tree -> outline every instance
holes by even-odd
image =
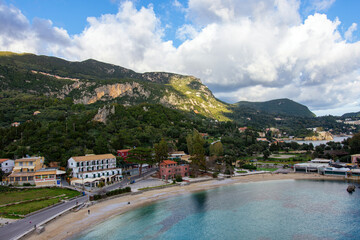
[[[163,138],[157,145],[156,143],[154,147],[155,153],[155,162],[160,163],[165,160],[168,159],[168,147],[167,143]]]
[[[0,169],[0,181],[2,181],[3,177],[4,175],[5,177],[5,173]]]
[[[269,150],[265,150],[264,152],[263,150],[263,159],[266,160],[268,159],[271,153]]]
[[[223,145],[220,141],[218,142],[216,142],[210,145],[210,155],[213,156],[222,156],[224,152]]]
[[[190,159],[192,160],[191,164],[194,171],[195,175],[197,175],[200,168],[202,168],[206,171],[205,151],[204,146],[205,141],[204,140],[200,133],[196,130],[194,130],[193,133],[188,135],[187,138],[187,143],[189,152],[192,156]]]
[[[349,141],[350,151],[351,154],[355,154],[360,153],[360,133],[355,134]]]
[[[141,175],[142,171],[142,165],[146,163],[149,164],[153,164],[154,159],[152,153],[153,153],[152,149],[148,148],[139,147],[129,151],[129,154],[127,160],[130,162],[138,163],[140,165],[139,170],[139,175]]]

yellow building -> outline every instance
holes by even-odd
[[[25,183],[35,184],[34,178],[35,174],[36,171],[40,169],[44,166],[44,157],[28,157],[30,158],[26,158],[16,159],[13,171],[8,177],[9,184],[12,184],[21,185]]]
[[[61,175],[65,175],[65,171],[62,171],[55,168],[43,168],[45,169],[41,169],[35,172],[34,176],[35,178],[35,185],[38,186],[61,186]]]

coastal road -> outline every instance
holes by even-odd
[[[51,219],[75,207],[77,201],[79,205],[80,204],[85,202],[88,200],[88,196],[82,196],[77,198],[61,204],[51,207],[39,212],[25,218],[12,223],[6,225],[0,228],[0,240],[8,240],[17,239],[32,231],[35,226],[39,226],[45,223]]]
[[[148,176],[156,172],[158,168],[152,168],[147,171],[142,173],[141,175],[131,176],[129,180],[126,176],[121,182],[115,183],[111,185],[102,188],[104,189],[108,192],[119,188],[123,188],[129,185],[127,184],[130,183],[132,181],[136,181],[146,176]],[[100,190],[98,191],[93,193],[93,194],[97,194],[104,190]]]
[[[81,204],[88,201],[89,196],[85,195],[61,204],[45,209],[18,221],[8,224],[0,228],[0,240],[8,240],[17,239],[34,230],[35,225],[39,226],[43,224],[57,216],[75,207],[76,203]],[[140,175],[130,177],[130,179],[126,178],[122,181],[102,188],[105,190],[99,190],[95,192],[90,193],[91,195],[98,194],[102,191],[111,191],[119,188],[123,188],[127,186],[129,182],[138,180],[144,177],[152,174],[156,172],[157,168],[153,168],[145,172]]]

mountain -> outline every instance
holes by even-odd
[[[242,124],[245,115],[261,123],[269,115],[280,115],[300,117],[314,117],[315,115],[305,106],[288,99],[281,99],[264,102],[239,102],[235,104],[228,104],[216,99],[212,93],[198,78],[171,73],[159,72],[138,73],[132,70],[111,64],[101,62],[91,59],[79,62],[73,62],[54,57],[29,54],[17,54],[10,52],[0,52],[0,91],[14,91],[27,94],[42,95],[63,99],[70,98],[75,104],[94,105],[99,108],[110,103],[116,103],[126,106],[133,106],[141,103],[160,104],[167,107],[184,111],[223,121],[234,120]]]
[[[343,118],[359,117],[360,117],[360,112],[352,112],[350,113],[346,113],[341,116]]]
[[[46,56],[39,56],[32,54],[17,54],[9,52],[0,52],[0,91],[16,91],[26,93],[50,96],[62,99],[69,97],[77,104],[98,104],[111,103],[115,102],[124,105],[135,105],[141,103],[148,103],[161,104],[167,107],[191,112],[222,121],[229,120],[223,113],[230,112],[227,104],[220,101],[215,98],[212,93],[198,78],[171,73],[157,72],[137,73],[129,69],[114,65],[101,62],[91,59],[80,62],[71,62],[59,58]]]
[[[285,99],[279,99],[263,102],[255,102],[241,101],[234,104],[238,108],[243,108],[254,109],[254,110],[272,114],[277,114],[290,116],[307,117],[315,117],[315,114],[310,111],[307,107],[303,105],[293,101],[289,99],[283,98]]]

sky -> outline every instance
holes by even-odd
[[[196,76],[208,86],[217,98],[230,103],[241,101],[264,101],[281,98],[288,98],[308,106],[316,115],[342,115],[343,113],[360,111],[360,35],[358,27],[360,20],[360,1],[356,0],[170,0],[50,0],[0,0],[0,51],[25,52],[59,57],[72,61],[80,61],[92,58],[97,60],[122,66],[139,72],[164,71]]]

